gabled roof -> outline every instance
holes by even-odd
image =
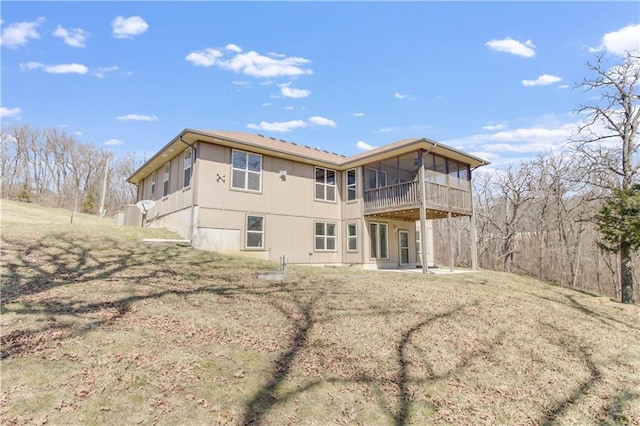
[[[147,161],[128,178],[129,182],[136,184],[156,170],[180,152],[199,141],[211,143],[245,150],[306,163],[340,169],[346,169],[390,157],[422,149],[464,162],[472,167],[490,164],[488,161],[425,138],[413,138],[405,139],[349,157],[311,147],[257,134],[242,132],[210,130],[200,130],[187,128],[166,145]]]

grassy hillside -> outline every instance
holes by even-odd
[[[270,283],[257,280],[254,272],[277,267],[273,264],[197,251],[181,246],[142,243],[141,237],[171,236],[164,231],[117,227],[102,223],[70,224],[42,218],[52,213],[39,209],[16,215],[10,203],[2,202],[2,314],[1,318],[2,366],[1,424],[376,424],[640,424],[640,316],[637,310],[601,304],[598,298],[514,275],[487,273],[428,276],[391,272],[372,272],[349,268],[291,267],[286,283]]]
[[[0,217],[2,222],[11,223],[52,224],[70,224],[73,215],[73,224],[112,224],[113,218],[101,218],[97,216],[70,211],[69,209],[44,207],[33,203],[28,203],[6,200],[0,200]]]

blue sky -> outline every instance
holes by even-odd
[[[637,2],[322,2],[2,2],[1,90],[2,126],[26,123],[39,128],[60,127],[77,138],[119,152],[134,152],[148,157],[185,128],[250,131],[347,155],[409,137],[426,137],[483,156],[498,166],[527,159],[549,150],[559,151],[579,118],[573,111],[592,96],[571,88],[589,74],[585,63],[604,51],[608,61],[615,62],[625,49],[640,48],[640,7]]]

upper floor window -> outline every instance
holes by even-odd
[[[316,176],[315,187],[315,199],[319,200],[332,201],[336,201],[336,173],[334,170],[317,167],[315,169]]]
[[[375,188],[387,186],[387,171],[381,171],[377,169],[369,168],[368,171],[368,181],[369,189],[375,189]]]
[[[261,189],[262,163],[262,155],[251,153],[234,149],[232,153],[232,188],[240,189],[259,192]]]
[[[170,169],[170,162],[168,162],[164,165],[163,178],[163,197],[168,195],[169,191],[169,187]]]
[[[192,168],[192,148],[187,148],[184,152],[184,162],[183,160],[184,168],[184,174],[183,187],[187,187],[190,185],[190,181]]]
[[[351,169],[346,172],[347,177],[346,181],[347,189],[347,201],[351,201],[356,200],[357,194],[357,186],[356,169]]]
[[[156,186],[157,172],[154,171],[151,175],[150,178],[150,196],[151,198],[155,197],[156,193]]]

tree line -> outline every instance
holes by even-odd
[[[546,153],[532,160],[489,173],[479,171],[474,174],[474,194],[479,266],[483,268],[528,274],[539,279],[590,292],[610,296],[629,304],[639,299],[637,285],[640,259],[637,252],[640,247],[640,167],[638,134],[640,122],[640,56],[630,51],[621,64],[606,64],[602,55],[587,66],[592,75],[576,85],[585,91],[592,102],[576,109],[585,120],[565,144],[562,154]],[[458,264],[471,265],[469,220],[456,219],[452,231],[455,238],[450,238],[446,221],[435,221],[436,253],[440,254],[439,263],[449,263],[445,256],[452,251]]]
[[[1,159],[2,175],[1,189],[3,198],[31,202],[53,207],[61,207],[80,212],[105,215],[114,213],[125,205],[136,201],[135,187],[125,181],[134,172],[137,165],[134,154],[117,154],[87,142],[81,142],[65,131],[57,128],[39,129],[26,124],[12,124],[2,129],[0,136],[2,151]]]

